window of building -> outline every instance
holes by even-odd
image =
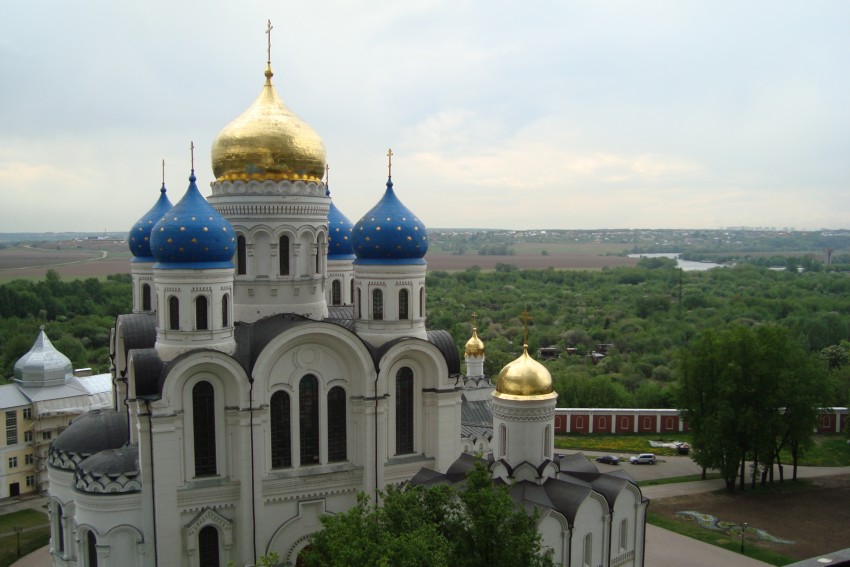
[[[350,282],[350,292],[349,301],[351,301],[353,299],[354,295],[354,279],[351,279]]]
[[[308,374],[300,380],[299,389],[299,414],[300,436],[300,465],[305,466],[319,463],[319,400],[318,381],[316,377]]]
[[[222,298],[222,327],[228,327],[229,323],[229,297],[225,294]]]
[[[219,537],[218,532],[216,528],[212,526],[205,526],[198,534],[198,548],[199,564],[204,567],[220,567]]]
[[[629,519],[625,518],[621,520],[620,527],[619,549],[622,551],[626,550],[628,545],[628,520]]]
[[[357,317],[362,320],[362,306],[361,295],[361,291],[358,287],[356,296],[357,300],[356,302],[357,304]]]
[[[408,367],[403,367],[396,373],[396,402],[395,407],[396,415],[395,419],[396,433],[396,454],[406,454],[414,452],[414,404],[413,371]]]
[[[399,303],[399,320],[407,320],[409,317],[409,293],[407,289],[403,289],[399,291],[399,295],[398,299]]]
[[[551,431],[551,427],[548,425],[546,425],[544,431],[544,449],[543,453],[545,458],[551,458],[550,446],[552,446]]]
[[[17,468],[18,464],[18,460],[17,456],[12,456],[14,457],[9,457],[8,462],[8,468]]]
[[[592,544],[592,533],[587,533],[584,538],[583,559],[583,566],[588,567],[592,567],[592,557],[593,553]]]
[[[195,300],[195,310],[196,330],[208,330],[208,299],[204,296],[198,296]]]
[[[50,440],[52,437],[52,432],[50,431],[43,431],[42,434],[42,440]]]
[[[32,408],[26,408],[22,409],[23,419],[28,420],[32,419]]]
[[[321,274],[321,236],[318,236],[316,243],[315,266],[315,274]]]
[[[499,429],[499,457],[507,457],[507,429],[504,424],[500,424]]]
[[[62,517],[63,515],[63,510],[61,504],[57,503],[56,506],[56,517],[55,532],[57,535],[57,549],[62,557],[64,553],[64,533]]]
[[[346,402],[346,394],[342,387],[336,386],[329,391],[327,400],[328,462],[344,461],[347,459]]]
[[[17,411],[15,410],[5,412],[6,422],[6,445],[14,445],[18,443],[18,428]]]
[[[29,443],[33,441],[33,432],[31,431],[25,431],[24,434],[24,441],[25,443]]]
[[[270,406],[271,448],[272,468],[284,468],[292,466],[291,448],[290,407],[290,397],[286,392],[278,391],[271,397]]]
[[[372,292],[372,318],[375,320],[383,320],[383,297],[381,289],[374,289]]]
[[[341,305],[342,301],[341,300],[341,282],[335,279],[332,283],[332,305]]]
[[[215,426],[215,392],[212,384],[206,381],[200,381],[193,387],[192,395],[194,455],[195,477],[212,476],[217,474]]]
[[[247,272],[247,249],[246,240],[244,235],[237,235],[237,275],[245,275]]]
[[[171,296],[169,299],[169,330],[179,330],[180,326],[179,303],[179,299],[175,296]]]
[[[425,299],[424,292],[424,287],[422,287],[421,289],[420,287],[419,302],[419,312],[418,316],[421,317],[425,317],[425,312],[424,303]]]
[[[30,465],[34,464],[35,458],[33,454],[26,454],[25,457],[25,463],[26,465]]]
[[[145,283],[141,287],[142,305],[142,311],[151,311],[151,289],[149,284]]]
[[[94,532],[88,530],[86,539],[87,541],[86,548],[87,562],[87,567],[97,567],[98,563],[97,548],[97,541]]]
[[[279,273],[282,277],[290,274],[290,241],[288,236],[281,236],[279,240]]]
[[[29,487],[34,487],[35,485],[35,476],[33,475],[28,475],[26,478],[26,486]]]

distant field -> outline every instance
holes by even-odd
[[[546,256],[538,254],[520,254],[505,256],[495,256],[467,255],[459,256],[442,253],[429,253],[426,257],[429,270],[440,270],[451,271],[464,270],[473,266],[477,266],[484,270],[494,270],[497,264],[508,264],[513,265],[520,269],[544,269],[548,268],[561,269],[601,269],[605,267],[635,266],[639,259],[619,256],[604,256],[584,253],[551,252]]]
[[[48,270],[53,269],[67,279],[94,277],[99,278],[118,273],[128,273],[130,269],[129,254],[126,243],[97,241],[46,243],[40,247],[32,246],[23,246],[0,249],[0,282],[6,282],[15,279],[42,279]]]

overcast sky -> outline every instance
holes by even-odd
[[[0,0],[0,191],[0,231],[127,230],[157,199],[164,157],[169,195],[176,204],[188,185],[190,140],[195,141],[198,184],[206,195],[212,178],[209,149],[218,132],[252,103],[262,89],[266,54],[265,21],[271,18],[273,82],[286,104],[320,134],[327,148],[332,196],[338,207],[355,223],[382,195],[386,178],[386,150],[394,149],[393,179],[398,197],[430,227],[535,228],[715,228],[747,225],[809,229],[850,227],[850,1],[777,1],[509,1],[258,0],[50,2]]]

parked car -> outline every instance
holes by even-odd
[[[655,454],[649,453],[645,453],[635,456],[630,457],[630,464],[654,464],[657,462]]]
[[[597,462],[602,463],[613,465],[617,465],[620,461],[618,457],[610,455],[605,455],[597,458],[596,459]]]

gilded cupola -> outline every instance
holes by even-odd
[[[485,347],[483,341],[477,336],[477,326],[475,326],[477,317],[474,313],[472,316],[473,320],[473,324],[472,335],[466,343],[464,351],[465,357],[480,357],[484,355],[485,351]]]
[[[551,375],[545,366],[533,359],[528,353],[528,345],[524,343],[522,355],[505,366],[499,374],[495,396],[500,397],[507,397],[529,398],[550,397],[553,393],[553,384]]]
[[[326,153],[322,140],[314,130],[287,107],[277,94],[271,80],[273,74],[269,63],[265,71],[266,81],[259,96],[251,106],[237,118],[221,130],[211,147],[213,173],[217,181],[282,180],[320,182],[325,171]]]

